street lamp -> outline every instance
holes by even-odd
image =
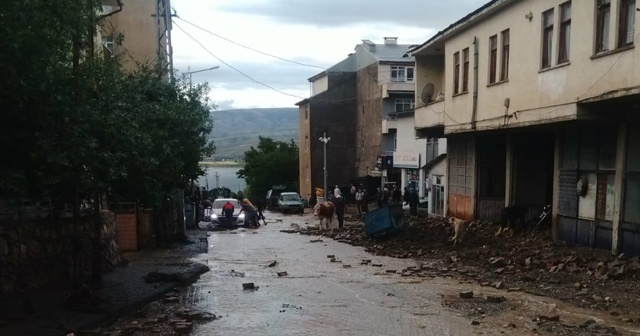
[[[189,71],[185,73],[189,75],[189,82],[190,88],[192,85],[192,74],[197,73],[214,70],[219,68],[219,66],[215,66],[205,69],[193,71]]]
[[[323,132],[323,137],[318,138],[323,144],[323,163],[324,179],[323,183],[324,191],[324,198],[326,202],[328,200],[327,181],[327,172],[326,161],[327,163],[326,148],[327,144],[331,139],[330,137],[326,137],[326,132]]]

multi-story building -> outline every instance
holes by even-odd
[[[412,45],[398,45],[396,37],[385,37],[383,45],[367,40],[356,46],[353,54],[331,68],[309,79],[312,91],[310,98],[298,103],[300,110],[300,142],[302,147],[300,157],[300,182],[301,194],[310,195],[314,188],[321,187],[323,182],[323,144],[318,139],[325,134],[332,139],[327,145],[327,183],[332,187],[337,184],[343,187],[357,177],[372,176],[404,185],[411,184],[423,191],[424,183],[419,183],[420,169],[425,163],[426,140],[416,140],[413,124],[414,92],[414,59],[405,55]],[[379,157],[386,154],[397,157],[395,166],[385,171],[378,168],[376,163]]]
[[[637,115],[640,90],[640,68],[636,67],[640,53],[634,48],[638,35],[635,25],[636,0],[611,0],[577,1],[493,0],[455,23],[411,51],[417,62],[417,88],[430,83],[442,99],[434,99],[416,111],[416,133],[424,137],[446,137],[448,141],[448,215],[498,221],[500,209],[515,204],[529,207],[529,217],[535,216],[544,205],[552,204],[554,237],[565,242],[640,254],[640,123]]]
[[[136,69],[139,64],[160,65],[166,73],[172,71],[171,28],[171,9],[170,0],[102,0],[103,4],[101,14],[107,15],[98,32],[97,40],[102,46],[104,57],[110,57],[117,55],[122,56],[124,68],[128,70]]]
[[[315,192],[315,188],[323,188],[324,180],[324,144],[319,139],[323,137],[332,138],[327,144],[327,182],[331,191],[336,184],[346,186],[356,174],[355,168],[356,142],[355,136],[356,102],[356,92],[355,55],[351,54],[344,60],[309,79],[311,90],[311,97],[298,103],[299,109],[299,134],[300,138],[299,159],[299,182],[300,194],[307,199]]]

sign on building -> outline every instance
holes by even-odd
[[[413,152],[394,152],[392,166],[396,168],[409,168],[416,169],[420,167],[419,153]]]

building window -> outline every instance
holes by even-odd
[[[396,66],[392,66],[391,69],[391,78],[392,82],[413,82],[414,80],[414,68],[412,67]]]
[[[305,121],[308,121],[309,115],[309,107],[307,106],[305,106]]]
[[[621,0],[620,5],[619,23],[618,38],[618,47],[622,47],[628,45],[634,44],[635,27],[636,0]]]
[[[558,63],[564,63],[569,61],[570,49],[571,22],[571,2],[566,2],[560,6],[560,17],[559,40],[558,59]]]
[[[466,48],[462,50],[463,56],[463,74],[462,91],[464,92],[468,92],[469,72],[469,48]]]
[[[310,180],[310,173],[308,165],[306,168],[306,182],[309,182]]]
[[[610,0],[597,0],[596,5],[596,21],[595,52],[598,53],[608,51],[609,39],[610,9]]]
[[[309,137],[307,136],[305,136],[305,151],[308,152],[309,152]]]
[[[453,92],[454,94],[458,94],[460,92],[459,89],[460,68],[460,54],[461,53],[457,52],[453,54],[454,60],[454,85]]]
[[[553,9],[547,11],[542,14],[542,22],[543,26],[542,37],[542,61],[541,68],[547,68],[551,66],[552,54],[554,21],[554,13]]]
[[[393,136],[393,151],[396,151],[397,150],[398,134],[396,131]]]
[[[501,32],[502,45],[501,66],[500,81],[504,81],[508,79],[509,67],[510,42],[510,32],[508,29]]]
[[[104,60],[108,60],[112,59],[115,55],[115,45],[114,40],[112,36],[103,36],[102,38],[103,52]]]
[[[414,99],[412,98],[396,98],[395,101],[395,111],[396,113],[401,112],[410,111],[414,109]]]
[[[426,163],[430,162],[436,158],[439,154],[439,139],[437,138],[427,138],[426,149]]]
[[[497,35],[489,37],[489,63],[490,61],[489,68],[489,84],[495,83],[497,79],[497,64],[498,46]]]

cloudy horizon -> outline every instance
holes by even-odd
[[[326,0],[319,2],[304,0],[276,1],[272,0],[221,0],[214,2],[203,0],[173,0],[172,4],[177,14],[172,34],[175,69],[183,73],[212,67],[218,65],[220,69],[192,74],[193,83],[208,83],[211,89],[210,97],[220,109],[275,107],[295,107],[295,103],[309,96],[309,85],[308,78],[341,61],[364,39],[369,39],[377,43],[383,43],[383,36],[397,36],[399,44],[420,44],[450,24],[487,2],[487,0],[459,0],[446,2],[433,0],[403,0],[402,5],[380,0]],[[247,49],[197,28],[199,27],[232,41],[281,58],[309,65],[305,66],[267,56]],[[248,78],[230,67],[234,67],[253,79]],[[267,85],[271,88],[255,83],[252,79]]]

